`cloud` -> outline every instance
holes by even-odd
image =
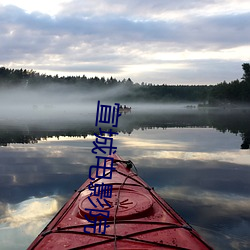
[[[80,74],[87,73],[100,76],[112,76],[122,78],[135,77],[135,81],[150,81],[158,83],[166,79],[171,83],[182,82],[214,83],[226,80],[233,80],[240,77],[240,66],[242,62],[250,59],[246,54],[243,59],[239,50],[244,46],[248,49],[250,37],[249,25],[250,19],[250,13],[237,6],[233,12],[234,1],[188,1],[160,1],[133,1],[119,2],[111,0],[101,1],[75,1],[66,2],[63,9],[54,16],[36,11],[29,13],[19,7],[8,5],[0,7],[0,37],[1,41],[0,50],[1,55],[0,63],[6,66],[31,68],[44,72],[50,72]],[[234,74],[227,76],[231,65],[227,49],[231,49],[235,51],[233,62],[239,66],[239,70],[234,67]],[[222,62],[225,67],[210,69],[214,63],[218,65]],[[208,72],[200,79],[199,69]],[[246,7],[247,2],[243,0],[243,7]],[[163,55],[159,61],[156,55]],[[204,63],[211,67],[203,68]],[[214,74],[214,69],[219,72]],[[215,51],[217,56],[213,58]],[[191,69],[197,68],[197,72]],[[221,10],[224,5],[225,11]],[[195,53],[196,59],[192,58]]]
[[[141,19],[145,20],[152,19],[161,19],[162,17],[166,17],[171,20],[173,18],[182,18],[194,14],[198,16],[205,11],[212,10],[216,7],[225,10],[225,9],[230,10],[230,4],[234,1],[219,0],[221,1],[215,1],[203,0],[205,1],[191,0],[187,1],[183,0],[176,1],[164,0],[157,0],[153,1],[147,0],[143,1],[139,0],[127,0],[126,2],[122,1],[108,0],[101,1],[95,0],[86,0],[83,4],[81,0],[68,1],[70,2],[65,3],[64,8],[61,12],[65,15],[76,15],[88,17],[97,16],[119,16],[126,17],[128,16],[135,19]],[[247,0],[243,0],[242,3],[243,4],[242,8],[244,8],[244,3],[247,3]],[[225,8],[226,5],[229,8]],[[235,11],[235,5],[233,10]]]

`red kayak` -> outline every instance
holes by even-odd
[[[190,225],[174,211],[172,207],[168,204],[131,169],[135,166],[131,161],[125,161],[115,153],[99,165],[112,168],[103,172],[104,178],[99,177],[101,169],[91,175],[91,177],[76,191],[72,197],[63,207],[32,243],[28,249],[115,249],[144,249],[190,249],[194,250],[203,249],[212,249]],[[113,178],[106,178],[104,177],[111,176]]]

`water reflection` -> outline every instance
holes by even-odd
[[[62,205],[59,201],[60,197],[51,196],[51,197],[36,198],[32,198],[28,199],[16,204],[4,204],[4,212],[0,218],[0,240],[2,249],[22,249],[30,244],[30,239],[34,238],[37,234],[37,230],[42,230],[46,224],[48,220],[52,218]]]
[[[47,217],[48,215],[52,215],[57,212],[59,208],[57,200],[52,196],[50,197],[36,198],[34,197],[16,204],[7,204],[4,210],[5,212],[5,216],[0,221],[3,225],[13,228],[19,227],[25,224],[31,223],[31,220],[33,225],[35,221],[41,222],[41,221],[43,217]],[[26,228],[25,231],[27,233],[31,233],[30,228]]]
[[[121,133],[113,139],[120,155],[126,159],[130,159],[136,164],[140,176],[150,185],[190,223],[217,249],[250,249],[250,200],[249,196],[250,192],[249,180],[250,176],[250,157],[249,150],[240,150],[243,136],[247,134],[250,122],[246,117],[239,119],[238,115],[225,116],[216,112],[212,114],[194,111],[185,114],[180,111],[161,114],[154,113],[150,115],[146,112],[136,115],[136,111],[122,117],[119,129]],[[0,138],[5,138],[5,146],[0,148],[0,232],[1,249],[25,249],[58,209],[88,177],[89,166],[93,164],[94,156],[91,152],[93,145],[94,136],[90,136],[98,130],[91,123],[80,121],[72,123],[49,123],[47,128],[36,125],[27,125],[26,130],[16,127],[1,129]],[[34,144],[19,144],[25,141],[17,141],[24,135],[33,139]]]
[[[136,109],[133,112],[122,116],[119,122],[119,132],[130,134],[135,130],[140,129],[163,128],[174,128],[179,127],[183,128],[198,127],[207,127],[214,128],[224,133],[224,132],[229,131],[230,133],[239,134],[243,138],[238,148],[248,149],[250,144],[250,109],[240,110],[200,110],[196,109],[192,110],[187,110],[182,108],[173,110],[169,109],[144,110]],[[0,145],[6,146],[12,143],[37,143],[39,140],[54,137],[66,136],[79,137],[79,136],[86,137],[95,133],[99,133],[98,128],[92,125],[95,118],[94,113],[85,113],[87,114],[76,115],[72,120],[52,119],[47,119],[35,121],[25,120],[18,120],[18,123],[14,120],[1,121],[0,126]]]
[[[133,137],[120,136],[120,140],[124,143],[123,152],[127,151],[127,157],[134,159],[139,170],[140,176],[153,186],[160,195],[168,202],[185,218],[196,227],[203,236],[217,249],[249,249],[250,245],[250,217],[249,213],[250,209],[250,200],[249,196],[250,190],[249,182],[250,176],[250,155],[248,151],[235,150],[235,145],[238,145],[240,138],[229,133],[230,132],[221,133],[215,130],[207,128],[179,129],[154,130],[148,137],[146,131],[136,131]],[[133,147],[133,138],[136,142]]]

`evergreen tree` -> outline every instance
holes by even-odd
[[[245,63],[241,65],[243,66],[242,67],[244,72],[243,77],[242,76],[243,81],[248,82],[250,82],[250,64],[249,63]]]

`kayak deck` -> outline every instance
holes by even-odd
[[[91,182],[90,178],[76,191],[72,197],[38,236],[28,249],[125,249],[198,249],[212,249],[187,222],[183,219],[150,187],[134,172],[131,169],[133,164],[129,161],[125,161],[116,154],[112,155],[114,170],[113,169],[111,179],[96,178]],[[91,220],[85,218],[92,218],[93,212],[89,210],[98,204],[96,198],[90,200],[91,188],[93,184],[104,184],[112,185],[112,198],[106,198],[106,202],[99,203],[105,211],[109,211],[109,217],[106,217],[105,224],[95,223]],[[111,171],[106,171],[104,175],[109,175]],[[106,166],[111,162],[105,162]],[[102,220],[102,214],[98,218]]]

